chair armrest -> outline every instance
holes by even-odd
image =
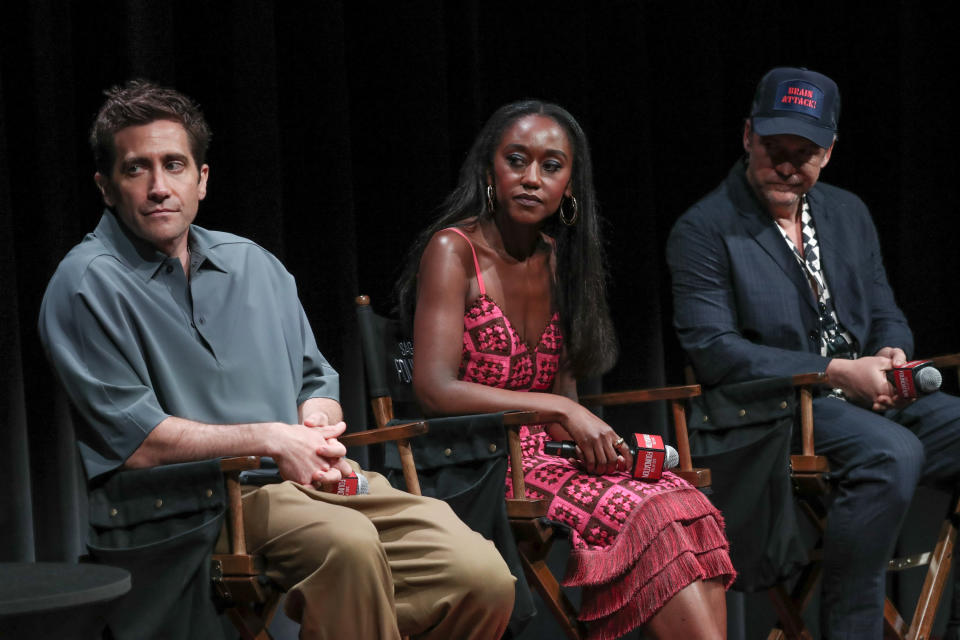
[[[960,353],[956,353],[952,354],[946,354],[930,358],[935,367],[942,369],[948,367],[960,367]]]
[[[221,471],[225,474],[260,468],[260,458],[257,456],[242,456],[240,457],[230,457],[220,459],[220,465]]]
[[[356,446],[363,446],[407,439],[427,433],[428,427],[426,421],[418,421],[404,424],[377,428],[355,433],[345,434],[337,439],[345,446],[351,447]]]
[[[526,411],[517,410],[513,411],[508,411],[503,413],[503,422],[506,427],[514,427],[529,424],[535,424],[539,422],[539,417],[537,411]]]
[[[802,387],[800,386],[817,385],[829,385],[830,383],[828,375],[824,372],[812,372],[810,373],[798,374],[791,377],[793,386]]]
[[[607,406],[650,402],[662,400],[670,400],[685,399],[701,395],[701,385],[692,385],[661,387],[581,396],[579,400],[581,404],[589,406]]]

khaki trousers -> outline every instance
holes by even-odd
[[[250,550],[265,557],[267,575],[288,591],[285,608],[287,615],[301,624],[301,639],[396,640],[402,634],[437,640],[499,638],[506,628],[513,605],[515,580],[492,543],[464,525],[444,502],[395,490],[379,473],[363,472],[370,484],[369,495],[339,496],[286,481],[246,492],[243,499],[245,532]]]

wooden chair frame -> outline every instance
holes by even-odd
[[[813,396],[816,388],[830,384],[826,373],[812,373],[793,376],[792,382],[799,396],[801,437],[801,453],[790,457],[791,472],[795,493],[802,509],[822,536],[811,553],[810,561],[799,575],[791,592],[782,584],[769,589],[768,594],[778,617],[778,623],[768,636],[768,640],[813,640],[802,619],[802,614],[816,590],[821,573],[821,548],[827,513],[819,498],[832,490],[824,476],[830,470],[826,457],[816,454],[813,431]],[[887,598],[884,607],[884,640],[929,640],[950,568],[957,537],[957,524],[960,519],[960,501],[955,499],[941,526],[936,544],[933,551],[888,561],[888,571],[900,571],[924,566],[928,567],[920,595],[909,623],[905,621],[896,606]],[[960,353],[931,358],[933,365],[941,369],[954,366],[960,376]]]

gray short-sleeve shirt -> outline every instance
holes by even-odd
[[[89,479],[121,466],[155,426],[170,416],[217,424],[271,421],[297,422],[297,407],[311,397],[339,398],[338,375],[320,353],[297,294],[294,279],[274,256],[248,239],[190,226],[191,276],[188,282],[179,261],[160,253],[128,231],[108,210],[94,230],[64,258],[48,285],[40,311],[39,332],[54,368],[87,424],[78,427],[79,447]]]

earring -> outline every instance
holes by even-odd
[[[496,208],[495,205],[495,192],[493,186],[488,184],[486,188],[487,207],[490,214],[494,213]]]
[[[559,216],[562,223],[567,226],[574,226],[578,219],[578,207],[576,199],[573,195],[562,201],[559,210]],[[572,212],[568,218],[564,209],[564,205],[567,201],[571,203]]]

